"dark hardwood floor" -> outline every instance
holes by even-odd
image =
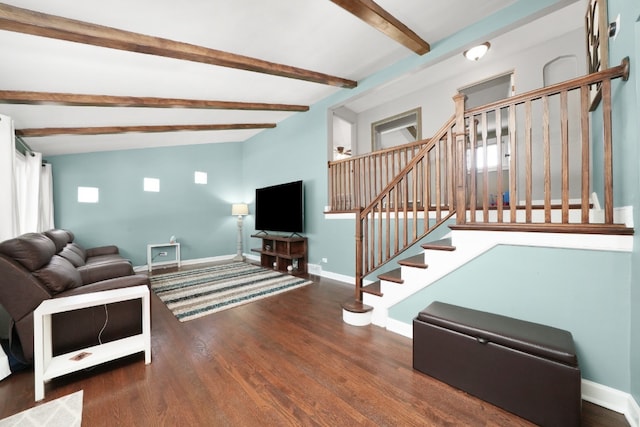
[[[411,340],[375,326],[353,327],[342,322],[340,303],[352,294],[352,289],[334,281],[316,278],[314,284],[242,306],[184,323],[179,322],[156,296],[152,295],[152,364],[144,365],[142,355],[136,355],[83,372],[57,379],[47,384],[44,402],[84,389],[83,426],[252,426],[305,425],[338,426],[366,425],[377,426],[530,426],[527,421],[413,370]],[[33,371],[15,374],[0,382],[0,419],[34,406]],[[584,402],[582,426],[628,426],[624,416]]]

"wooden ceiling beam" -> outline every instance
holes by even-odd
[[[38,105],[48,104],[53,105],[76,106],[121,107],[166,108],[218,109],[241,110],[280,111],[305,112],[309,110],[309,106],[299,105],[225,101],[182,99],[147,97],[115,96],[44,92],[14,91],[0,90],[0,103]]]
[[[359,18],[416,53],[422,55],[430,51],[430,45],[414,32],[400,21],[377,4],[371,0],[330,0]]]
[[[194,125],[163,125],[141,126],[118,126],[96,127],[77,127],[35,128],[15,130],[15,134],[21,137],[39,137],[59,135],[91,135],[114,134],[127,133],[134,132],[149,133],[185,131],[206,131],[229,130],[260,129],[273,128],[277,127],[275,123],[245,123],[241,124],[216,124]]]
[[[0,29],[27,34],[133,52],[142,53],[262,73],[347,88],[355,88],[358,82],[317,72],[240,55],[181,42],[108,27],[29,10],[0,3]]]

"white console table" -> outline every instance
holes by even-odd
[[[181,266],[180,243],[163,243],[159,244],[147,244],[147,261],[148,271],[151,272],[154,265],[158,266],[162,265],[173,264],[177,264],[178,269]],[[175,249],[175,259],[169,261],[153,262],[153,257],[152,250],[155,248],[168,248],[173,246]]]
[[[34,359],[35,401],[44,399],[44,389],[45,383],[52,379],[66,374],[84,369],[112,360],[143,351],[145,355],[145,364],[151,363],[150,304],[149,290],[147,286],[137,286],[46,300],[41,303],[34,311]],[[142,306],[142,333],[132,336],[52,357],[51,315],[58,313],[134,299],[140,299]]]

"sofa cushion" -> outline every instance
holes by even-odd
[[[118,255],[119,251],[118,247],[114,245],[109,245],[105,246],[102,246],[86,249],[87,258],[96,257],[106,255]]]
[[[71,241],[68,233],[66,230],[58,229],[50,229],[52,230],[45,231],[44,234],[53,241],[56,247],[56,252],[59,252]]]
[[[56,252],[56,247],[52,240],[40,233],[27,233],[18,237],[4,241],[0,245],[0,252],[8,257],[12,258],[30,271],[34,271],[42,267],[47,264]]]
[[[86,251],[83,247],[78,244],[74,242],[70,243],[65,247],[75,252],[81,257],[83,261],[86,261],[87,257]]]
[[[129,261],[124,259],[121,259],[103,263],[88,263],[85,265],[77,268],[85,285],[96,282],[113,278],[133,275],[134,273],[133,267]]]
[[[34,272],[33,275],[39,279],[51,292],[58,293],[68,289],[74,288],[82,285],[82,281],[81,276],[77,269],[67,260],[57,255],[53,255],[50,262],[42,268]]]
[[[87,257],[86,261],[86,265],[103,264],[108,264],[114,262],[127,261],[122,256],[115,254],[109,255],[101,255],[97,256]]]
[[[70,262],[75,267],[80,267],[85,265],[85,261],[83,257],[79,253],[73,249],[68,245],[58,252],[58,255],[64,258]]]

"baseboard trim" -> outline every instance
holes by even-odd
[[[625,416],[631,427],[640,427],[640,406],[637,401],[632,397],[634,396],[629,395],[628,411]]]
[[[353,277],[336,273],[329,272],[325,271],[321,271],[320,277],[324,277],[333,280],[341,282],[346,285],[351,286],[349,287],[354,287],[354,281]]]
[[[634,398],[630,394],[583,378],[582,383],[582,396],[583,400],[590,402],[616,412],[623,414],[629,423],[631,427],[640,427],[640,408]]]
[[[227,261],[231,261],[235,255],[235,254],[231,255],[227,255],[212,257],[185,260],[181,260],[181,265],[194,265],[203,263],[207,263]],[[149,267],[145,264],[146,265],[134,266],[134,272],[147,272]],[[245,255],[246,258],[252,258],[246,255]],[[158,268],[155,270],[159,270],[162,268]],[[175,266],[175,263],[171,265]]]
[[[388,317],[386,323],[386,329],[397,334],[404,336],[408,338],[413,339],[413,325],[402,322],[392,318]]]

